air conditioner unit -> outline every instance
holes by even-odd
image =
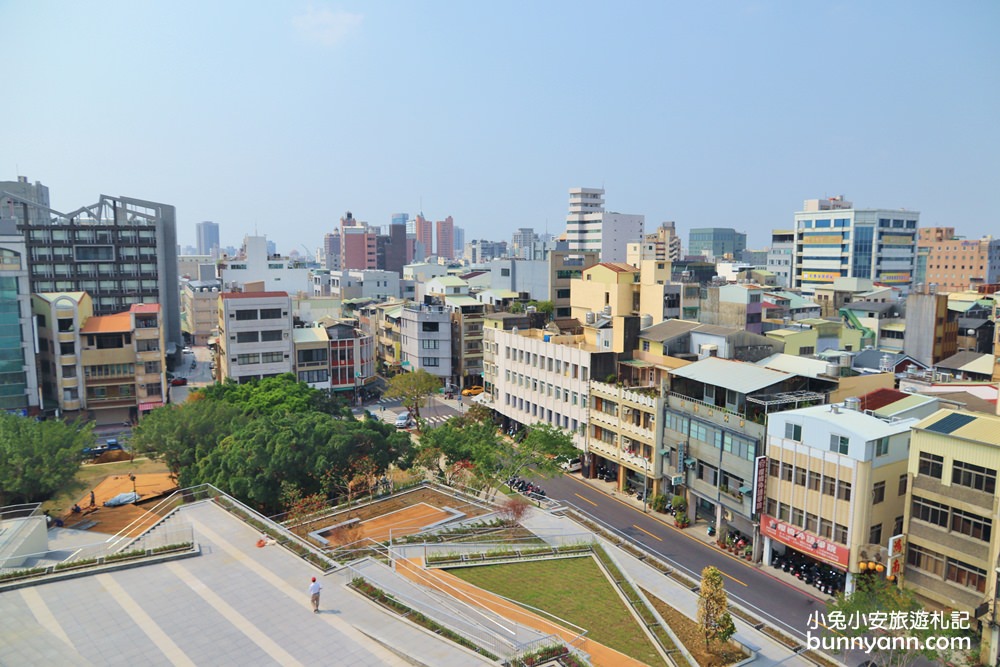
[[[733,516],[731,511],[728,509],[723,509],[722,515],[723,514],[724,521],[732,521]]]
[[[672,475],[671,478],[671,486],[679,486],[683,484],[684,476],[682,475]]]

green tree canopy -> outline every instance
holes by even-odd
[[[94,444],[92,425],[71,424],[60,420],[38,421],[0,411],[0,505],[43,501],[71,481],[80,467],[82,450]]]
[[[391,399],[398,398],[411,414],[419,418],[420,414],[419,409],[426,399],[438,390],[441,385],[441,381],[423,369],[419,369],[413,372],[405,372],[392,377],[388,382],[388,387],[383,396]]]
[[[281,375],[241,384],[228,380],[224,383],[211,385],[196,391],[206,398],[221,401],[239,406],[244,413],[253,416],[289,411],[294,412],[318,411],[338,416],[345,416],[344,409],[350,415],[350,409],[346,402],[297,380],[294,374],[287,373]]]

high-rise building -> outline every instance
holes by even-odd
[[[356,269],[361,270],[378,268],[377,240],[377,233],[369,228],[367,223],[357,220],[349,210],[340,221],[340,237],[341,251],[340,270]]]
[[[804,294],[812,295],[816,286],[831,283],[839,277],[867,278],[879,283],[908,290],[911,285],[915,268],[916,240],[919,212],[896,209],[857,209],[841,196],[824,199],[805,200],[803,211],[795,213],[795,242],[793,287],[800,288]]]
[[[421,213],[416,216],[414,230],[416,243],[422,246],[423,250],[423,258],[429,257],[434,254],[433,247],[433,224],[425,218]]]
[[[968,240],[956,235],[953,227],[929,227],[918,229],[917,254],[914,284],[935,285],[935,293],[945,293],[974,289],[980,285],[1000,282],[1000,240],[989,236],[976,240]]]
[[[666,221],[661,224],[654,233],[645,235],[645,241],[655,243],[655,260],[660,262],[671,261],[669,262],[679,261],[682,256],[681,240],[676,231],[675,222],[671,221]]]
[[[731,228],[724,228],[712,227],[710,228],[695,228],[690,231],[688,253],[690,255],[700,255],[715,259],[738,258],[740,253],[746,248],[746,235]]]
[[[465,231],[463,227],[454,226],[453,230],[454,244],[454,252],[453,257],[461,257],[464,251],[465,239]]]
[[[210,221],[205,221],[196,224],[197,244],[197,254],[202,255],[208,255],[215,259],[219,259],[219,251],[220,245],[218,224]]]
[[[452,216],[448,216],[443,220],[436,222],[436,253],[439,257],[454,258],[454,225]]]
[[[181,335],[175,208],[171,205],[125,197],[101,196],[98,202],[66,214],[47,208],[48,190],[38,184],[33,186],[40,196],[44,190],[45,202],[24,198],[16,192],[25,192],[26,182],[18,181],[12,191],[6,189],[9,183],[0,183],[0,209],[5,217],[14,219],[27,247],[30,288],[31,293],[52,292],[87,292],[93,294],[93,314],[99,316],[127,311],[132,304],[161,304],[167,356],[179,355],[183,340]]]
[[[394,214],[389,229],[388,238],[385,247],[385,256],[383,270],[395,272],[401,276],[403,268],[408,262],[406,224],[407,214]]]
[[[0,337],[0,410],[17,413],[24,416],[37,413],[40,406],[37,380],[34,335],[29,287],[27,248],[22,234],[18,232],[15,221],[0,214],[0,329],[3,333]]]
[[[324,252],[325,268],[332,271],[337,271],[341,270],[341,238],[339,229],[331,233],[324,234]]]
[[[570,250],[598,251],[602,262],[624,262],[627,257],[627,244],[643,240],[644,216],[604,211],[604,190],[597,188],[571,188],[566,236]]]
[[[519,228],[513,233],[511,243],[511,255],[515,257],[520,257],[526,259],[531,259],[530,253],[533,245],[538,238],[533,228]]]
[[[775,275],[777,286],[788,288],[792,286],[793,260],[793,255],[795,244],[795,230],[773,230],[771,245],[767,254],[767,269]]]

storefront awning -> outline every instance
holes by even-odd
[[[139,403],[138,408],[140,412],[144,412],[163,406],[163,401],[153,401],[149,402]]]

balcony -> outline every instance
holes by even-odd
[[[159,361],[161,358],[162,354],[160,350],[145,350],[145,351],[136,351],[136,362]]]
[[[81,409],[81,404],[79,398],[75,399],[67,399],[62,402],[62,409],[66,411],[77,411]]]
[[[154,327],[152,328],[139,328],[137,327],[134,332],[136,340],[158,340],[159,336],[159,329]]]
[[[63,354],[59,356],[59,364],[64,366],[75,365],[77,362],[77,355],[70,353],[72,354]]]
[[[75,377],[63,377],[60,384],[63,389],[70,389],[79,387],[79,382],[78,378],[74,376]]]
[[[592,438],[588,438],[587,443],[589,451],[614,460],[618,461],[621,453],[616,445]]]

